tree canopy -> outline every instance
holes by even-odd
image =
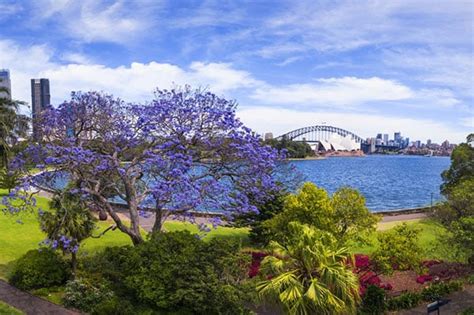
[[[331,196],[323,189],[318,187],[312,183],[306,182],[299,190],[296,194],[292,194],[286,197],[284,204],[283,211],[266,221],[263,225],[272,231],[275,240],[282,240],[288,232],[288,222],[298,222],[320,230],[326,231],[334,235],[339,242],[344,243],[348,241],[365,241],[365,234],[375,231],[376,225],[379,219],[368,210],[365,204],[365,199],[357,190],[346,187],[341,188]]]
[[[232,213],[239,212],[257,211],[256,204],[266,201],[267,192],[275,189],[273,173],[280,156],[276,150],[262,144],[258,136],[240,122],[235,115],[236,104],[209,92],[184,87],[180,89],[166,90],[157,90],[154,99],[146,104],[130,104],[106,94],[96,92],[82,93],[72,93],[71,99],[55,108],[48,108],[39,119],[41,134],[40,142],[27,148],[22,156],[14,161],[17,167],[33,164],[41,168],[48,167],[67,173],[71,180],[79,185],[77,192],[83,195],[95,208],[105,212],[114,220],[119,230],[129,235],[136,245],[143,241],[139,225],[141,211],[151,211],[155,216],[153,231],[160,231],[164,220],[171,215],[178,215],[191,220],[190,212],[196,210],[219,211],[230,220]],[[126,205],[131,223],[126,225],[117,213],[115,203],[118,199]],[[33,184],[31,177],[22,187]],[[15,208],[11,202],[9,208]]]

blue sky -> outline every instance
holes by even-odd
[[[314,1],[146,1],[56,0],[16,1],[0,0],[0,68],[10,68],[14,98],[30,102],[29,78],[46,77],[50,79],[53,102],[57,104],[66,99],[72,90],[104,90],[131,102],[144,102],[152,98],[154,89],[186,84],[208,88],[219,95],[238,100],[238,114],[247,125],[260,133],[271,131],[276,135],[297,128],[323,122],[350,130],[363,137],[375,136],[378,132],[392,134],[396,130],[414,140],[425,140],[460,142],[474,129],[473,0]]]

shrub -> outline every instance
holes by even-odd
[[[95,283],[93,284],[88,281],[84,279],[77,279],[72,281],[68,281],[65,288],[65,292],[63,298],[63,302],[66,307],[70,307],[78,309],[85,312],[90,312],[95,309],[98,305],[111,300],[114,296],[113,292],[109,289],[107,285],[102,283]]]
[[[152,314],[152,311],[150,309],[147,313],[144,309],[143,312],[140,307],[136,307],[129,301],[122,298],[114,297],[105,301],[100,301],[94,308],[91,312],[92,315],[125,315],[148,314]]]
[[[460,290],[463,286],[462,282],[458,281],[453,281],[449,282],[442,282],[433,284],[428,287],[423,289],[421,293],[422,298],[426,301],[430,302],[438,300],[444,296],[456,291]]]
[[[418,244],[419,234],[420,230],[409,227],[405,222],[388,231],[380,232],[378,236],[379,246],[373,255],[373,259],[376,266],[377,270],[388,274],[392,273],[394,269],[403,270],[413,269],[420,272],[422,268],[421,263],[422,248]]]
[[[208,243],[204,242],[187,231],[154,234],[151,240],[132,249],[126,261],[125,285],[132,292],[140,303],[149,305],[155,309],[165,312],[212,314],[231,314],[245,312],[243,305],[247,298],[247,294],[241,289],[240,282],[247,277],[248,260],[242,260],[238,253],[238,244],[218,239]]]
[[[129,296],[134,294],[124,285],[124,279],[126,275],[126,262],[133,248],[126,246],[120,247],[108,247],[94,255],[85,257],[81,260],[81,264],[80,268],[83,276],[95,281],[104,282],[104,281],[108,282],[110,288],[119,296]]]
[[[397,297],[392,298],[387,301],[387,309],[393,311],[395,310],[408,309],[415,307],[422,301],[422,297],[421,294],[414,292],[406,292],[408,293],[404,293]]]
[[[61,256],[50,249],[43,248],[39,250],[30,250],[15,262],[13,269],[8,279],[10,283],[20,289],[27,290],[41,288],[46,288],[64,284],[70,275],[70,270],[68,264],[63,260]]]
[[[383,314],[386,308],[385,300],[386,298],[385,291],[381,288],[374,285],[369,285],[363,297],[360,310],[364,314],[369,314],[374,315]]]

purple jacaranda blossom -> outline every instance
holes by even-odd
[[[196,211],[218,211],[225,221],[232,219],[236,213],[258,211],[258,205],[266,201],[270,192],[276,189],[275,171],[283,156],[273,148],[263,145],[261,139],[242,123],[236,116],[236,103],[206,91],[185,87],[180,89],[166,90],[157,90],[153,100],[145,104],[130,104],[106,94],[95,92],[84,93],[73,92],[70,100],[58,106],[47,108],[38,119],[41,138],[38,144],[31,145],[13,162],[19,169],[25,165],[39,165],[66,172],[88,202],[110,214],[115,214],[117,210],[114,203],[118,198],[127,204],[131,225],[123,223],[120,216],[111,215],[119,230],[129,235],[135,245],[143,241],[139,226],[140,216],[156,213],[153,231],[159,231],[164,220],[171,215],[195,223],[192,213]],[[33,184],[31,177],[25,177],[23,187],[16,191],[15,202],[9,201],[10,211],[22,202],[31,206],[32,202],[25,193]],[[56,172],[45,172],[41,174],[45,182]],[[220,224],[220,220],[214,220],[213,226]],[[208,230],[210,226],[204,225],[201,229]]]

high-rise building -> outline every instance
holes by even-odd
[[[44,78],[39,79],[31,79],[31,84],[32,106],[33,131],[33,137],[37,140],[39,135],[37,125],[37,119],[39,115],[50,103],[50,91],[49,80]]]
[[[389,141],[389,136],[388,134],[384,134],[383,137],[383,141],[384,145],[388,145]]]
[[[427,146],[430,146],[432,143],[431,139],[428,139],[426,143]]]
[[[269,132],[267,132],[266,134],[265,132],[264,139],[265,140],[272,140],[273,138],[273,133]]]
[[[7,92],[9,93],[4,92],[0,92],[0,98],[6,98],[11,99],[11,86],[10,75],[9,70],[5,69],[0,69],[0,87],[4,88],[9,91]]]

